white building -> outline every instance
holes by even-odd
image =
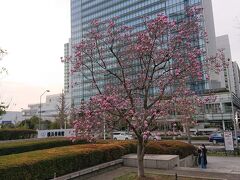
[[[58,112],[57,107],[60,102],[59,97],[60,99],[60,94],[56,94],[52,95],[47,95],[46,97],[46,101],[45,103],[41,103],[41,117],[43,120],[47,120],[54,121],[56,118],[58,114]],[[26,109],[22,110],[22,111],[24,118],[24,119],[28,119],[32,117],[33,116],[40,116],[40,104],[29,104],[28,107],[30,108]],[[68,106],[70,105],[69,100],[70,99],[66,97],[65,102],[66,100],[66,106]]]
[[[214,102],[208,103],[205,104],[204,107],[200,113],[196,116],[196,121],[197,119],[198,123],[204,127],[204,125],[209,125],[209,126],[225,130],[228,130],[233,129],[234,125],[233,124],[233,120],[235,117],[235,113],[240,111],[240,100],[235,93],[231,93],[226,89],[220,89],[215,91],[213,96],[216,98]],[[208,96],[208,93],[205,94],[204,97]]]
[[[23,119],[24,121],[24,117],[22,116],[22,112],[18,111],[6,111],[6,114],[4,114],[1,116],[0,117],[0,124],[15,124],[22,121]]]
[[[234,93],[239,97],[240,97],[240,73],[239,68],[237,63],[232,60],[231,53],[230,44],[228,35],[221,35],[223,36],[216,37],[217,48],[219,49],[223,49],[223,51],[225,55],[226,60],[230,61],[229,62],[229,65],[227,69],[220,73],[221,88],[226,88],[233,92]]]

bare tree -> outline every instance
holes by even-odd
[[[0,101],[0,116],[6,113],[6,108],[9,107],[5,105],[5,103]],[[7,51],[0,48],[0,60],[2,60],[2,59],[7,53]],[[0,65],[0,74],[5,73],[3,72],[7,72],[7,71],[5,67],[1,67]]]
[[[69,106],[66,102],[66,99],[65,94],[66,93],[62,92],[59,97],[57,107],[58,115],[56,119],[56,121],[60,128],[64,128],[64,123],[65,124],[65,129],[66,128],[66,124],[65,123],[67,123],[67,121],[69,110]]]

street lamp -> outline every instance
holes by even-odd
[[[43,95],[47,92],[50,92],[50,90],[46,90],[41,94],[40,99],[40,106],[39,119],[39,131],[41,129],[40,125],[41,117],[41,99]]]

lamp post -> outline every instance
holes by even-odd
[[[41,94],[40,99],[40,106],[39,119],[39,131],[41,129],[40,125],[41,119],[41,99],[43,95],[47,92],[50,92],[50,90],[46,90]]]

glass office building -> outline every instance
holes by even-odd
[[[110,19],[117,17],[116,19],[116,23],[123,24],[129,26],[136,26],[136,31],[140,31],[144,28],[141,24],[142,20],[141,16],[147,16],[150,18],[154,18],[157,14],[162,13],[172,18],[178,19],[179,18],[184,18],[184,13],[189,6],[199,6],[204,7],[202,27],[209,35],[209,40],[214,42],[206,45],[200,38],[197,42],[201,48],[206,48],[207,53],[210,55],[215,52],[215,32],[213,23],[212,10],[211,0],[71,0],[71,43],[72,47],[80,42],[81,38],[87,33],[90,27],[90,22],[95,19],[105,20]],[[74,104],[79,105],[82,99],[87,100],[97,92],[91,87],[91,83],[88,83],[86,79],[84,79],[80,72],[78,72],[71,75],[71,99],[74,100]],[[206,83],[196,86],[199,90],[203,90],[209,86]]]
[[[69,62],[65,62],[64,65],[64,91],[65,93],[69,93],[70,87],[70,66]],[[64,57],[66,57],[66,58],[70,56],[71,49],[70,42],[69,43],[65,43],[64,46]]]

